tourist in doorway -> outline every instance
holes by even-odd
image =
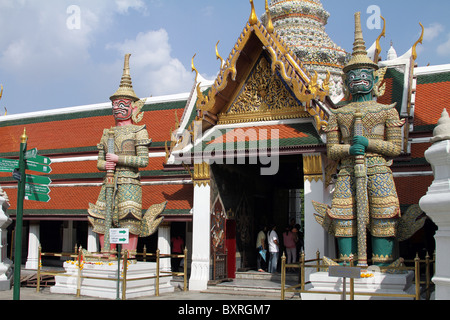
[[[287,264],[291,264],[296,262],[297,258],[296,253],[297,249],[296,248],[296,236],[292,231],[292,227],[287,227],[284,233],[283,234],[283,242],[285,247],[287,258]]]
[[[183,253],[184,240],[183,239],[180,235],[175,236],[177,237],[172,237],[171,241],[172,243],[172,254],[177,255],[182,255]],[[173,272],[179,272],[179,269],[182,258],[181,257],[171,258],[172,262],[172,268]]]
[[[268,243],[270,256],[269,261],[268,268],[268,272],[273,273],[277,272],[277,266],[279,254],[279,241],[278,236],[276,232],[276,225],[272,225],[268,234]]]
[[[257,236],[256,246],[257,250],[257,268],[259,272],[265,272],[267,264],[267,260],[268,256],[267,254],[266,237],[267,227],[265,226],[261,226],[260,231]]]

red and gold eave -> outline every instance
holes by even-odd
[[[301,62],[284,41],[275,31],[268,31],[261,21],[257,20],[247,24],[233,48],[228,58],[221,68],[218,75],[207,96],[203,95],[198,88],[198,97],[197,106],[198,114],[203,122],[203,132],[217,124],[221,113],[227,110],[240,90],[244,86],[248,76],[264,50],[270,58],[272,73],[277,72],[299,101],[306,106],[303,112],[314,119],[317,130],[327,123],[329,113],[319,104],[314,101],[319,100],[330,108],[332,103],[328,96],[329,89],[326,82],[321,88],[317,82],[317,74],[311,75],[304,69]],[[291,118],[304,118],[304,114],[290,115]],[[282,114],[280,119],[286,118]]]

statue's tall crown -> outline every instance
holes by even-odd
[[[365,42],[363,36],[361,24],[361,12],[356,12],[355,15],[355,40],[353,50],[352,57],[348,64],[343,69],[346,74],[350,70],[366,68],[377,70],[379,69],[378,65],[375,63],[368,57]]]
[[[135,102],[139,100],[139,99],[134,91],[130,74],[130,71],[129,62],[131,54],[126,54],[125,57],[123,73],[121,80],[121,82],[119,88],[110,98],[110,100],[114,100],[122,98],[131,99]]]

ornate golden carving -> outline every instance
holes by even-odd
[[[312,182],[313,180],[316,181],[323,180],[322,158],[320,154],[316,155],[303,155],[303,162],[304,180]]]
[[[241,93],[226,112],[219,114],[219,124],[227,123],[265,120],[284,119],[305,116],[309,116],[302,106],[286,88],[278,75],[272,72],[269,63],[265,57],[262,57],[243,89]]]
[[[210,175],[210,167],[208,163],[204,162],[200,163],[195,163],[194,166],[194,171],[192,172],[189,165],[183,164],[184,168],[189,172],[195,186],[209,185],[211,176]]]
[[[422,29],[421,35],[420,37],[415,43],[412,48],[412,56],[413,60],[416,60],[418,55],[417,56],[417,52],[416,48],[419,43],[421,44],[423,43],[424,33],[425,30],[423,25],[421,24],[423,23],[419,23]]]

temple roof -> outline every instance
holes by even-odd
[[[97,147],[104,129],[115,125],[111,110],[111,102],[103,104],[57,109],[46,111],[0,117],[0,133],[4,138],[0,148],[0,157],[17,159],[21,134],[26,127],[28,138],[28,149],[37,148],[40,155],[50,157],[52,171],[48,176],[53,181],[50,185],[50,202],[46,203],[25,201],[24,219],[86,219],[89,203],[96,202],[105,173],[97,170]],[[144,210],[154,204],[169,201],[164,214],[167,219],[190,219],[190,211],[192,207],[193,188],[188,172],[182,168],[165,166],[165,142],[170,139],[170,134],[175,124],[183,115],[184,109],[189,97],[189,93],[170,96],[148,98],[143,110],[145,114],[141,124],[146,124],[149,135],[153,140],[150,150],[149,166],[140,170],[143,187],[143,206]],[[12,177],[11,173],[0,173],[0,183],[9,196],[11,205],[10,214],[15,215],[17,191],[17,182]],[[27,174],[42,175],[28,170]]]

